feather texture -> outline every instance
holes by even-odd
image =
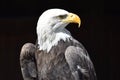
[[[36,49],[34,44],[30,43],[25,43],[27,44],[24,44],[21,50],[20,57],[20,61],[21,69],[24,80],[38,80],[37,77],[37,71],[35,57],[35,51]]]

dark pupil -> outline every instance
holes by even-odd
[[[60,15],[59,18],[62,19],[66,18],[68,16],[66,15]]]

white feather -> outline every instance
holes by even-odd
[[[72,37],[68,34],[67,33],[59,32],[59,33],[56,33],[56,34],[54,33],[53,34],[47,34],[47,35],[45,35],[43,33],[44,37],[41,38],[41,37],[38,37],[38,43],[40,47],[39,50],[47,50],[48,53],[50,51],[53,46],[56,46],[58,44],[58,41],[63,40],[66,41],[66,40],[69,40]],[[51,36],[51,35],[53,35]],[[47,37],[47,38],[46,37]],[[46,38],[46,39],[45,39]]]
[[[66,40],[71,38],[70,32],[69,31],[65,29],[65,25],[66,26],[69,24],[67,23],[58,22],[60,21],[54,18],[56,16],[62,15],[70,13],[64,10],[58,9],[51,9],[46,11],[40,16],[40,17],[38,21],[37,28],[37,32],[38,40],[39,50],[47,50],[48,53],[54,45],[55,47],[58,43],[58,41],[62,40],[66,41]],[[53,27],[53,24],[57,24],[55,25]],[[56,29],[57,27],[57,31]]]
[[[86,69],[82,68],[78,65],[77,64],[77,68],[83,73],[86,73],[88,71]]]

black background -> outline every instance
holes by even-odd
[[[23,80],[22,77],[20,68],[19,59],[20,50],[23,44],[27,42],[30,42],[35,43],[36,39],[36,27],[37,21],[42,12],[50,8],[62,8],[69,11],[77,14],[81,17],[82,23],[81,28],[74,27],[72,27],[77,25],[69,24],[73,26],[67,27],[74,37],[82,43],[88,51],[93,62],[95,67],[98,79],[99,80],[119,80],[119,72],[118,70],[120,66],[118,65],[119,63],[119,47],[118,43],[120,39],[119,32],[119,26],[118,26],[120,19],[119,20],[120,16],[119,2],[113,1],[108,1],[104,2],[103,0],[98,1],[96,0],[1,0],[0,3],[0,80]]]

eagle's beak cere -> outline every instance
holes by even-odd
[[[78,23],[78,27],[80,27],[81,23],[80,17],[77,15],[73,13],[69,13],[67,17],[61,21],[64,21],[62,22],[73,23]]]

